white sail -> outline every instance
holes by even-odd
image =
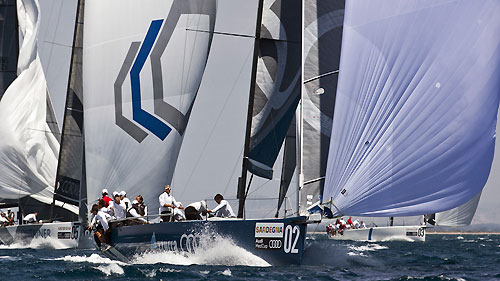
[[[214,203],[213,198],[215,194],[220,193],[228,200],[236,212],[237,208],[236,197],[238,178],[241,173],[242,158],[245,139],[245,129],[248,108],[252,62],[257,13],[257,1],[241,0],[218,1],[217,17],[214,37],[206,67],[195,104],[186,131],[174,177],[173,188],[173,196],[185,203],[206,199],[209,205]],[[252,185],[258,188],[259,192],[252,194],[255,189],[250,190],[249,197],[277,197],[279,182],[279,178],[270,181],[254,177]],[[273,199],[273,209],[268,209],[272,215],[277,202]],[[250,199],[247,203],[248,208],[255,200]],[[275,189],[267,188],[274,183]],[[268,194],[272,191],[273,195]]]
[[[47,109],[47,85],[37,51],[37,35],[39,23],[39,10],[38,1],[34,0],[17,1],[18,20],[23,39],[23,43],[20,49],[18,64],[18,77],[7,89],[0,103],[0,158],[0,198],[16,199],[29,196],[47,204],[52,203],[52,199],[59,146],[58,141],[51,131],[46,121]]]
[[[95,0],[86,2],[85,14],[83,76],[84,102],[84,120],[86,169],[89,204],[101,196],[101,189],[126,190],[130,197],[141,194],[152,210],[159,206],[158,197],[165,185],[171,182],[184,132],[201,80],[212,41],[216,10],[216,0],[170,0],[144,1],[132,0],[108,1]]]
[[[38,35],[38,51],[52,101],[60,130],[62,131],[63,119],[65,108],[66,94],[68,86],[68,76],[72,51],[72,47],[77,7],[77,0],[44,0],[40,2],[40,23]]]
[[[339,79],[323,202],[331,201],[338,214],[374,216],[390,216],[418,215],[451,209],[470,200],[481,191],[489,175],[494,150],[496,118],[498,108],[500,83],[500,51],[500,2],[496,1],[383,1],[348,1],[346,8]]]
[[[435,219],[436,225],[441,226],[454,226],[454,227],[470,225],[475,214],[481,195],[481,193],[475,196],[475,197],[463,204],[450,210],[445,211],[441,212],[435,214]]]

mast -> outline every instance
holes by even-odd
[[[246,184],[248,167],[249,162],[248,158],[248,154],[250,149],[250,141],[252,121],[253,110],[254,104],[254,96],[256,84],[257,64],[259,49],[260,37],[262,20],[263,8],[263,0],[259,0],[257,15],[253,58],[250,90],[248,108],[246,129],[244,149],[242,165],[242,172],[241,176],[238,181],[237,197],[239,200],[239,204],[237,218],[243,218],[244,214],[244,209],[247,192]]]
[[[298,165],[298,179],[297,202],[297,211],[300,216],[301,214],[300,193],[304,185],[303,160],[303,112],[304,110],[303,105],[304,81],[304,63],[305,59],[304,50],[304,46],[305,38],[304,40],[305,20],[305,1],[302,1],[301,32],[301,52],[302,56],[301,61],[300,94],[298,126],[299,135],[298,138],[298,156],[299,160]]]
[[[83,25],[83,14],[85,2],[84,0],[78,0],[75,21],[70,66],[68,76],[68,82],[66,99],[62,130],[60,152],[58,158],[58,162],[53,200],[51,207],[50,216],[51,220],[54,219],[54,209],[57,193],[60,189],[62,184],[66,183],[61,180],[61,169],[63,161],[63,157],[65,157],[63,149],[67,146],[76,146],[70,144],[72,138],[79,138],[78,143],[75,145],[82,148],[82,143],[83,113],[81,105],[81,88],[82,84],[81,69],[81,64],[83,37],[83,31],[80,25]],[[79,135],[74,135],[73,124],[74,122],[80,129]],[[74,201],[69,196],[59,195],[61,196],[70,202]],[[78,187],[81,188],[81,175],[78,181]],[[77,162],[83,165],[82,157],[80,157],[80,161]],[[70,186],[76,184],[75,182],[71,181]],[[75,121],[69,120],[72,116]],[[80,196],[79,190],[77,195]]]

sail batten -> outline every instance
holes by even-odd
[[[372,216],[398,216],[419,215],[451,209],[471,199],[483,188],[491,168],[495,139],[496,114],[498,110],[500,82],[496,79],[500,74],[500,38],[491,35],[500,33],[500,4],[490,0],[480,4],[458,0],[454,1],[410,1],[403,6],[394,1],[374,1],[366,5],[351,0],[347,5],[337,94],[323,201],[331,200],[341,214]]]

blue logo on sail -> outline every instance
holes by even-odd
[[[143,67],[145,62],[149,55],[161,27],[163,20],[154,20],[151,24],[131,70],[130,74],[132,97],[133,119],[138,123],[147,129],[163,141],[172,129],[161,121],[141,108],[141,100],[140,79],[139,75]]]
[[[128,71],[130,76],[132,101],[132,119],[144,128],[158,137],[159,139],[164,140],[173,129],[155,116],[142,109],[141,104],[141,87],[140,74],[146,61],[151,54],[155,42],[160,32],[164,20],[153,20],[142,43],[138,42],[132,42],[114,85],[115,95],[115,110],[116,124],[140,143],[147,136],[146,132],[129,120],[124,117],[122,113],[122,87]],[[158,72],[153,70],[153,76],[161,75],[161,68]],[[151,56],[151,60],[155,59]]]

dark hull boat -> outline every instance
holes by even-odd
[[[122,226],[113,228],[111,232],[111,247],[103,244],[101,248],[102,253],[110,258],[128,262],[133,255],[154,251],[166,251],[195,252],[200,248],[211,247],[210,243],[214,241],[219,236],[224,239],[230,239],[234,244],[259,257],[272,265],[293,264],[301,264],[304,248],[306,229],[306,217],[294,217],[283,219],[250,219],[246,220],[236,219],[227,219],[200,221],[171,222],[140,225]]]

